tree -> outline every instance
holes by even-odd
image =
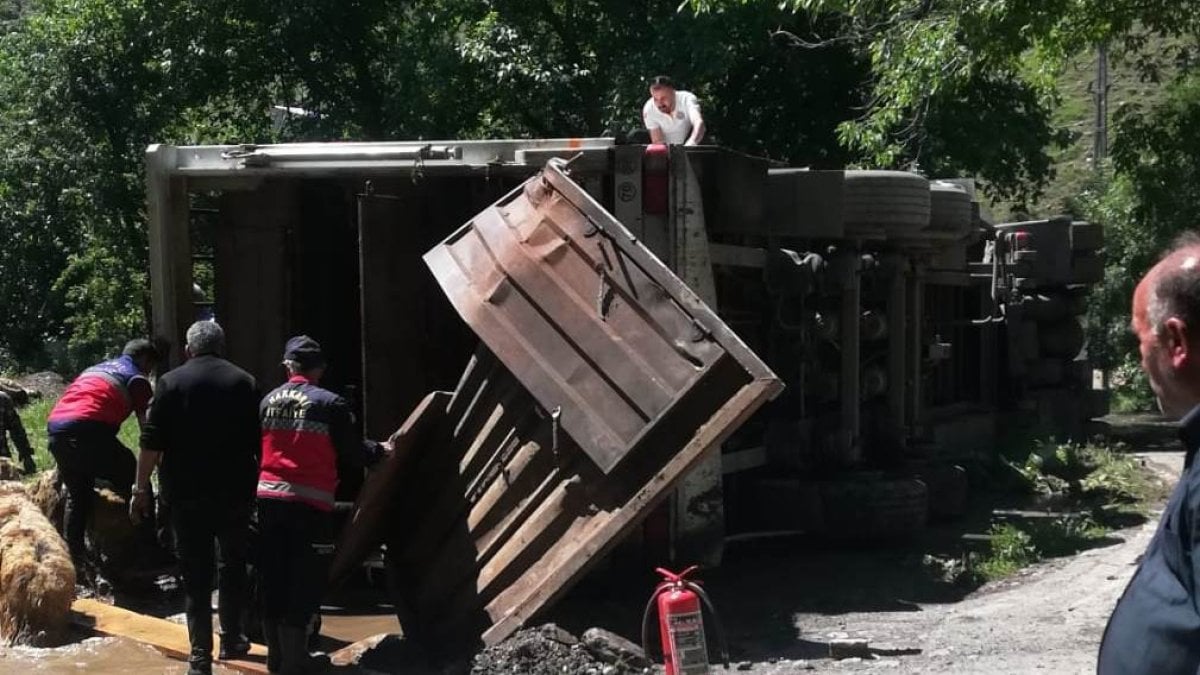
[[[784,33],[795,48],[811,50],[850,46],[869,56],[870,77],[865,87],[864,114],[839,126],[839,138],[859,160],[877,166],[919,166],[933,173],[970,172],[989,182],[993,197],[1030,198],[1053,176],[1047,150],[1066,139],[1052,127],[1049,114],[1059,99],[1055,82],[1066,58],[1099,41],[1127,36],[1135,28],[1169,35],[1195,34],[1200,21],[1191,4],[1182,0],[1082,0],[980,0],[966,3],[943,0],[787,0],[782,4],[795,13],[840,21],[837,31],[817,35]],[[696,11],[716,13],[769,4],[760,0],[690,0]]]

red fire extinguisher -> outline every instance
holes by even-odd
[[[648,602],[643,616],[642,639],[644,652],[650,656],[650,618],[657,605],[665,675],[700,675],[708,672],[709,665],[702,610],[706,607],[711,615],[725,669],[729,668],[728,652],[719,618],[708,596],[698,583],[687,579],[698,567],[692,566],[677,574],[662,568],[655,569],[663,577]]]

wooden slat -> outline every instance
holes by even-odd
[[[408,468],[414,464],[423,444],[427,444],[438,435],[445,417],[445,410],[451,396],[445,392],[433,392],[426,396],[391,439],[394,447],[393,454],[370,472],[356,502],[349,524],[345,528],[334,560],[331,564],[329,576],[335,583],[350,574],[362,559],[377,545],[382,537],[382,523],[387,517],[395,501],[395,493]]]
[[[746,385],[713,416],[710,423],[699,428],[691,441],[662,468],[651,476],[640,490],[617,511],[601,511],[594,516],[595,523],[585,538],[577,542],[573,551],[565,552],[559,560],[549,566],[553,571],[535,585],[512,585],[489,605],[489,613],[495,623],[482,635],[485,644],[494,644],[521,627],[533,613],[552,602],[566,590],[570,579],[577,578],[596,562],[601,555],[619,541],[621,536],[629,531],[659,502],[666,497],[679,480],[709,452],[716,451],[720,443],[763,403],[776,394],[780,384],[773,380],[759,380]]]
[[[167,656],[175,659],[186,660],[190,653],[190,644],[186,627],[166,620],[137,613],[90,599],[77,599],[72,604],[72,624],[102,635],[127,638],[152,647]],[[266,647],[253,643],[248,658],[227,660],[214,659],[215,663],[238,672],[256,674],[268,672],[265,662]],[[213,646],[219,646],[219,637],[214,635]]]

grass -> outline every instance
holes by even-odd
[[[22,408],[19,412],[23,424],[35,453],[35,461],[39,471],[55,467],[55,462],[48,450],[48,438],[46,426],[46,421],[55,402],[54,400],[39,399]],[[135,452],[138,445],[139,430],[136,419],[132,415],[125,420],[120,430],[118,437],[124,445]]]
[[[1011,451],[1001,461],[1009,470],[1010,485],[1021,491],[1029,502],[1053,502],[1055,512],[1062,511],[1061,517],[1031,519],[995,524],[991,527],[989,547],[966,574],[973,581],[984,582],[1005,578],[1040,560],[1068,555],[1109,542],[1112,530],[1144,521],[1153,505],[1166,496],[1166,486],[1156,479],[1120,444],[1061,444],[1050,441],[1038,441],[1027,447],[1024,457],[1013,457]]]

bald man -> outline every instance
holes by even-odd
[[[1200,580],[1200,471],[1193,460],[1200,443],[1200,236],[1190,234],[1181,239],[1139,282],[1132,299],[1132,327],[1138,338],[1141,361],[1164,416],[1180,420],[1180,435],[1185,451],[1185,470],[1168,502],[1157,531],[1144,554],[1141,563],[1114,610],[1104,634],[1098,658],[1098,675],[1155,675],[1194,674],[1200,670],[1200,613],[1197,590]]]

